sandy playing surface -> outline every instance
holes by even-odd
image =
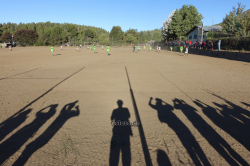
[[[145,50],[141,49],[139,53],[132,52],[132,48],[119,48],[111,47],[110,55],[106,56],[106,51],[97,46],[96,53],[85,48],[80,48],[78,53],[75,47],[65,47],[62,51],[59,47],[55,47],[54,57],[50,54],[50,47],[17,47],[10,51],[6,48],[0,49],[0,105],[0,165],[51,165],[55,166],[68,165],[90,166],[109,165],[110,155],[112,162],[119,158],[116,154],[122,149],[120,156],[119,165],[129,163],[144,166],[151,161],[153,166],[160,165],[250,165],[250,77],[250,63],[196,55],[185,56],[163,50],[159,52]],[[111,124],[111,117],[113,110],[118,108],[117,101],[122,99],[124,108],[128,108],[130,115],[130,122],[137,121],[125,67],[127,68],[133,94],[141,122],[142,127],[132,126],[132,136],[125,133],[115,133]],[[112,135],[116,141],[110,149]],[[150,106],[148,101],[153,98]],[[144,136],[146,141],[142,141]]]

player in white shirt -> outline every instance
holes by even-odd
[[[78,46],[77,44],[76,51],[78,51]]]
[[[61,50],[63,50],[63,46],[61,44]]]
[[[102,44],[102,46],[102,51],[104,48]]]
[[[159,46],[158,48],[160,53],[161,47]]]
[[[157,47],[157,52],[158,50],[158,45]]]

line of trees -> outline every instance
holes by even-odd
[[[0,42],[7,42],[11,41],[12,33],[14,36],[14,40],[24,45],[35,45],[39,46],[48,45],[59,45],[68,42],[72,44],[80,44],[84,42],[99,42],[99,44],[111,44],[111,42],[118,43],[128,43],[126,44],[135,43],[142,43],[147,42],[151,40],[160,41],[162,40],[161,31],[160,29],[157,29],[149,31],[141,31],[139,32],[135,29],[130,29],[126,32],[122,31],[121,26],[115,26],[111,29],[110,33],[107,31],[101,28],[94,27],[82,25],[63,23],[64,24],[47,22],[45,23],[29,23],[25,24],[21,23],[18,24],[14,23],[8,23],[0,24]]]

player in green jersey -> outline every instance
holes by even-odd
[[[96,48],[95,44],[93,47],[94,53],[96,49]]]
[[[92,45],[90,45],[90,50],[92,50]]]
[[[54,48],[53,44],[52,47],[50,47],[52,55],[53,57]]]
[[[183,46],[181,45],[180,50],[181,54],[183,51]]]
[[[138,54],[139,48],[139,46],[136,47],[136,51]]]
[[[107,55],[109,55],[110,48],[109,45],[106,47],[107,51]]]
[[[152,50],[152,46],[150,46],[150,50],[148,51],[151,51]]]
[[[171,52],[173,48],[171,45],[170,48]]]

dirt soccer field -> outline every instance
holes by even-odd
[[[50,47],[17,47],[10,51],[6,48],[0,49],[0,105],[0,165],[25,165],[30,166],[41,165],[62,166],[66,165],[95,166],[121,165],[143,166],[148,165],[216,165],[250,165],[250,159],[250,67],[250,63],[196,55],[183,56],[163,50],[160,53],[141,49],[140,53],[134,53],[130,47],[119,48],[111,47],[110,55],[106,56],[106,51],[98,47],[95,53],[85,48],[81,48],[78,53],[74,47],[65,47],[62,52],[59,47],[55,47],[54,57],[50,55]],[[128,120],[134,124],[125,126],[111,126],[111,119],[119,119]]]

